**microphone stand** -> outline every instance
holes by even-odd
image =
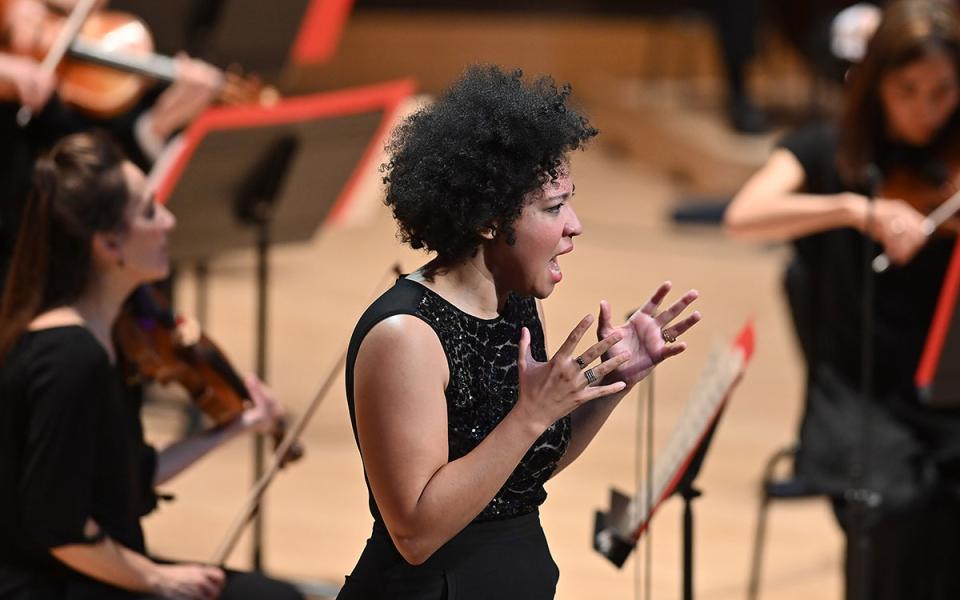
[[[851,484],[844,497],[848,504],[847,579],[847,600],[870,600],[873,594],[869,584],[872,558],[871,512],[883,502],[879,491],[871,489],[872,408],[870,404],[874,401],[874,364],[875,288],[876,281],[872,264],[877,245],[870,236],[875,222],[875,198],[882,181],[882,174],[876,165],[870,164],[865,171],[867,207],[863,239],[862,277],[861,338],[861,370],[860,419],[857,445],[850,468]]]

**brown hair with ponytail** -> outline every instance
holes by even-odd
[[[96,132],[70,135],[58,142],[49,153],[38,160],[34,170],[34,186],[24,212],[0,304],[0,361],[4,357],[35,317],[46,310],[66,305],[78,299],[93,278],[92,239],[97,232],[123,231],[126,227],[126,211],[129,195],[122,167],[125,159],[121,151],[104,135]]]

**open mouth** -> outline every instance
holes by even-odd
[[[555,257],[548,262],[548,269],[551,275],[554,280],[554,283],[559,282],[562,278],[562,272],[556,257]]]

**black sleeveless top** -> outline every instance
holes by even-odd
[[[359,319],[349,346],[346,367],[346,393],[355,440],[357,436],[354,397],[353,372],[357,354],[364,337],[380,321],[398,314],[409,314],[426,322],[438,336],[448,362],[449,380],[445,393],[447,407],[449,460],[453,461],[469,453],[493,430],[514,406],[518,398],[517,356],[521,328],[526,326],[531,334],[531,352],[537,361],[546,361],[546,355],[543,332],[534,299],[510,295],[501,315],[493,319],[482,319],[465,313],[425,286],[401,277],[393,287],[377,299]],[[550,477],[567,448],[571,432],[570,417],[566,416],[549,427],[530,448],[507,481],[474,522],[508,519],[533,512],[547,498],[543,485]],[[370,509],[375,521],[383,522],[371,492],[369,496]]]

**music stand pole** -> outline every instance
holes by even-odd
[[[876,166],[871,165],[865,171],[864,178],[867,189],[867,212],[862,248],[863,255],[861,313],[861,370],[860,419],[857,444],[850,472],[852,487],[844,494],[851,511],[850,527],[847,538],[847,550],[848,560],[846,578],[847,600],[871,600],[870,575],[872,569],[872,539],[870,515],[883,501],[879,491],[871,489],[872,411],[870,405],[874,400],[874,377],[875,275],[871,262],[876,253],[876,245],[867,233],[872,229],[875,219],[875,197],[881,185],[882,174]]]
[[[280,189],[299,149],[299,144],[294,137],[281,137],[273,143],[236,197],[235,210],[238,221],[257,227],[257,269],[256,363],[257,377],[266,380],[267,368],[268,303],[270,250],[272,239],[273,208],[278,198]],[[252,518],[252,565],[254,570],[262,572],[263,525],[262,500]],[[266,469],[264,436],[258,433],[254,438],[254,481],[259,481]]]
[[[683,519],[683,600],[693,600],[694,595],[693,587],[694,535],[693,500],[701,496],[702,492],[694,487],[689,483],[684,483],[678,491],[684,502]]]
[[[269,218],[262,218],[258,227],[257,258],[257,307],[256,330],[256,375],[262,380],[266,380],[267,364],[267,352],[266,348],[269,269],[270,223]],[[252,526],[252,565],[254,570],[262,571],[262,554],[264,525],[262,512],[258,506],[254,514]],[[264,455],[265,451],[264,435],[259,433],[254,438],[254,481],[258,481],[264,473],[265,467]]]

